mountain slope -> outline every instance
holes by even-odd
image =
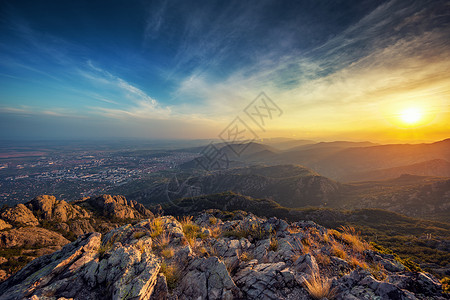
[[[185,197],[229,191],[251,196],[257,198],[269,198],[274,200],[282,205],[289,207],[316,206],[326,206],[333,199],[333,195],[339,190],[340,186],[339,184],[312,171],[301,166],[285,165],[278,165],[276,166],[251,166],[243,168],[236,168],[218,172],[213,172],[203,175],[192,176],[183,180],[172,180],[165,184],[155,188],[153,186],[151,191],[133,194],[131,197],[143,203],[147,204],[170,201]],[[170,199],[167,198],[167,193],[169,193]]]
[[[403,166],[384,169],[380,169],[366,172],[362,172],[354,174],[350,174],[342,179],[348,181],[360,181],[379,180],[383,180],[387,179],[396,178],[404,174],[407,174],[423,176],[431,176],[450,177],[450,162],[446,160],[442,159],[435,159],[431,160],[409,165]]]

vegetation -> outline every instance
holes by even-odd
[[[153,238],[157,237],[163,232],[162,221],[160,218],[154,218],[151,223],[150,228],[151,231],[150,236]]]
[[[176,288],[177,285],[180,279],[180,271],[178,267],[175,263],[169,264],[165,261],[163,261],[161,265],[160,271],[166,278],[167,285],[169,289],[169,291],[171,291]]]
[[[313,299],[322,299],[324,298],[329,299],[333,299],[335,295],[335,290],[331,288],[331,280],[325,277],[322,277],[319,272],[313,272],[310,277],[310,278],[304,281],[304,285],[306,289],[310,295]]]
[[[228,237],[235,237],[239,239],[244,238],[250,238],[250,237],[257,240],[260,240],[265,238],[271,233],[267,231],[258,223],[252,223],[251,225],[245,226],[239,224],[238,226],[233,229],[230,230],[223,233],[223,236]]]

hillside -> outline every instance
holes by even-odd
[[[147,190],[131,193],[131,198],[145,204],[149,204],[170,201],[186,197],[231,191],[258,198],[269,198],[284,206],[291,207],[316,206],[327,206],[334,197],[333,196],[340,188],[339,184],[304,167],[289,165],[263,166],[259,165],[213,172],[197,175],[173,178],[169,181],[158,186],[152,186]]]
[[[303,165],[317,172],[322,175],[338,181],[359,180],[386,179],[399,176],[404,173],[410,173],[415,175],[438,176],[447,176],[448,172],[448,157],[450,157],[450,138],[439,142],[416,144],[393,144],[379,145],[368,142],[352,142],[342,141],[305,144],[276,151],[265,151],[256,156],[248,155],[237,157],[231,157],[233,161],[237,160],[245,164],[286,164]],[[368,178],[365,176],[371,176],[371,171],[376,178]],[[439,166],[437,162],[444,163],[444,166]],[[234,167],[238,166],[235,162]],[[381,177],[384,175],[389,177]]]
[[[356,182],[343,185],[336,197],[342,199],[339,207],[343,209],[376,208],[389,210],[410,216],[450,222],[450,179],[447,177],[435,177],[417,176],[405,174],[390,180]]]
[[[342,179],[348,181],[355,181],[384,180],[389,179],[396,178],[404,174],[416,175],[421,176],[429,176],[450,177],[450,164],[447,160],[441,159],[435,159],[431,160],[409,165],[403,166],[377,170],[352,174],[350,174]]]
[[[134,225],[127,225],[113,230],[106,234],[88,233],[55,253],[39,257],[0,285],[0,300],[29,298],[34,299],[111,299],[320,299],[325,297],[339,299],[445,299],[440,282],[431,275],[420,271],[408,262],[364,242],[349,227],[341,231],[330,230],[309,221],[288,222],[275,218],[263,219],[244,213],[235,214],[231,219],[221,219],[221,212],[206,212],[196,216],[184,218],[181,222],[170,216],[144,220]]]

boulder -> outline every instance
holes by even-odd
[[[29,209],[23,204],[19,204],[11,208],[6,208],[1,214],[1,218],[6,221],[12,224],[16,224],[20,226],[38,226],[39,222],[30,209]]]

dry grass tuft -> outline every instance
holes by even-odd
[[[340,228],[342,232],[340,238],[341,240],[351,246],[354,251],[360,253],[371,248],[369,244],[361,240],[360,235],[359,237],[359,232],[356,232],[355,228],[350,226],[341,226]]]
[[[342,259],[346,259],[347,255],[345,251],[344,250],[342,245],[336,242],[333,242],[331,248],[331,254]]]
[[[348,261],[349,265],[353,268],[355,268],[359,267],[363,269],[367,269],[368,267],[368,266],[365,262],[360,260],[356,257],[352,255]]]
[[[278,242],[278,238],[277,240],[276,236],[271,236],[270,238],[270,242],[268,250],[271,251],[277,251],[279,247]]]
[[[174,249],[170,248],[166,248],[162,250],[161,251],[161,256],[162,256],[167,259],[172,258],[174,255]]]
[[[167,284],[169,291],[171,291],[176,288],[177,285],[180,278],[181,273],[177,265],[175,264],[168,264],[164,261],[161,265],[160,272],[161,273],[165,275]]]
[[[163,232],[162,221],[160,218],[157,218],[153,219],[150,225],[150,235],[152,238],[156,238],[157,237]]]
[[[239,259],[246,262],[254,259],[254,256],[249,252],[245,251],[239,255]]]
[[[154,245],[156,248],[163,249],[168,246],[168,245],[170,242],[170,235],[167,233],[163,233],[165,234],[161,234],[156,238],[154,240]]]
[[[323,266],[326,266],[330,264],[331,262],[329,256],[320,252],[314,255],[317,262],[319,264]]]
[[[321,299],[325,298],[329,299],[333,299],[335,295],[335,290],[331,288],[331,280],[325,277],[322,277],[319,272],[316,272],[312,273],[310,278],[304,282],[304,286],[312,298],[317,299]]]

